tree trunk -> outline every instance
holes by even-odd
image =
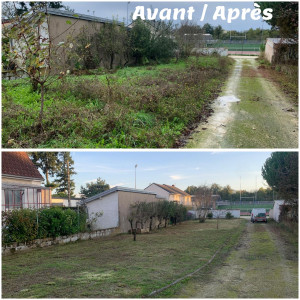
[[[136,229],[133,229],[133,241],[136,241]]]
[[[150,220],[149,231],[153,230],[152,229],[152,219],[154,218],[150,217]]]
[[[114,53],[112,53],[110,59],[110,69],[113,69],[114,55]]]
[[[47,169],[45,173],[46,177],[46,183],[49,187],[49,176],[48,171]]]
[[[167,225],[167,219],[165,219],[165,226],[164,226],[166,229]]]
[[[31,80],[32,90],[34,92],[36,92],[38,89],[38,82],[34,80]]]
[[[68,207],[71,207],[71,198],[70,183],[70,177],[69,164],[69,160],[67,160],[67,174],[68,190]]]

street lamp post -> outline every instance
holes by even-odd
[[[127,2],[127,22],[126,27],[128,27],[128,10],[130,2]]]
[[[135,168],[135,190],[136,188],[136,169],[138,165],[136,163]]]

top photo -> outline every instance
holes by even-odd
[[[70,1],[50,2],[24,2],[10,1],[1,3],[2,17],[2,148],[32,149],[37,148],[59,149],[74,148],[84,149],[115,148],[238,149],[298,149],[298,2],[134,2],[74,2]]]

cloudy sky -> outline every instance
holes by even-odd
[[[136,170],[137,178],[137,188],[143,189],[153,182],[172,185],[173,184],[182,189],[186,189],[190,185],[196,185],[217,183],[223,186],[229,184],[234,189],[239,190],[241,181],[242,189],[254,190],[257,182],[257,188],[262,187],[267,187],[261,176],[261,169],[265,161],[272,153],[263,151],[259,152],[211,152],[187,151],[183,152],[173,151],[116,151],[111,150],[98,152],[83,151],[70,152],[75,162],[75,169],[78,174],[74,176],[76,187],[75,193],[80,192],[80,186],[93,181],[100,177],[113,187],[117,185],[134,188],[135,182],[135,165],[138,165]]]
[[[217,6],[225,6],[226,10],[230,8],[239,8],[237,9],[247,8],[254,9],[253,2],[246,1],[240,2],[236,2],[232,1],[228,2],[201,2],[203,1],[191,2],[188,1],[184,2],[160,2],[154,1],[140,2],[130,1],[128,5],[128,1],[117,2],[109,1],[111,2],[96,1],[92,2],[86,1],[63,1],[63,3],[67,5],[78,13],[87,14],[110,19],[115,18],[126,23],[127,19],[127,10],[128,8],[129,22],[130,24],[130,17],[137,6],[144,6],[145,8],[159,9],[168,8],[172,9],[177,8],[183,8],[188,9],[191,5],[195,10],[193,17],[193,21],[200,25],[203,25],[208,22],[214,26],[221,25],[224,29],[242,31],[251,28],[262,28],[266,29],[271,27],[266,22],[262,22],[262,20],[254,21],[248,16],[246,20],[243,21],[239,19],[235,20],[230,24],[222,20],[213,21],[212,17]],[[200,20],[204,4],[208,4],[205,20],[202,22],[198,21]]]

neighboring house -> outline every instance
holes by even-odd
[[[130,209],[130,205],[139,202],[155,202],[162,199],[154,193],[141,190],[117,186],[113,188],[91,197],[86,199],[82,199],[82,204],[86,206],[89,220],[93,220],[94,217],[96,222],[92,225],[92,229],[95,230],[103,229],[114,228],[118,230],[123,233],[129,232],[130,228],[130,224],[128,220]],[[101,212],[104,214],[100,217],[96,218],[96,214]]]
[[[267,38],[266,42],[265,51],[265,57],[270,63],[281,62],[298,59],[298,45],[295,41],[287,39],[277,38]],[[284,51],[281,51],[279,57],[277,56],[279,55],[276,56],[277,51],[279,51],[281,47],[285,47]],[[280,61],[277,60],[279,59]]]
[[[144,191],[152,192],[168,200],[169,201],[175,201],[186,206],[192,206],[192,199],[191,195],[185,192],[173,185],[172,186],[164,184],[159,184],[153,183],[144,189],[146,190]]]
[[[56,197],[52,197],[51,206],[56,206],[69,207],[68,199],[66,198]],[[77,207],[79,204],[81,200],[81,198],[79,199],[75,198],[71,198],[71,203],[70,207]]]
[[[275,200],[274,203],[273,207],[269,212],[269,218],[275,219],[274,220],[277,222],[279,222],[280,212],[281,214],[281,208],[284,204],[285,201],[283,200]]]
[[[30,159],[26,152],[2,152],[2,210],[8,210],[18,208],[38,208],[50,206],[51,200],[51,189],[41,186],[44,179]]]
[[[42,38],[46,40],[50,39],[52,46],[67,42],[71,43],[70,44],[70,48],[76,47],[76,38],[81,32],[84,27],[85,29],[85,34],[88,36],[100,31],[98,30],[107,24],[115,22],[120,25],[123,23],[115,21],[109,19],[92,16],[81,14],[59,9],[47,8],[47,12],[48,20],[43,23],[37,26],[38,29]],[[116,53],[114,61],[114,67],[125,64],[125,58],[117,54]],[[103,54],[99,53],[99,58],[101,62],[101,67],[105,66],[108,62],[109,58],[104,56]],[[61,54],[58,58],[61,62],[68,61],[68,59],[65,55],[61,49]],[[11,26],[11,22],[9,20],[5,20],[5,23],[2,22],[2,26],[6,26],[7,27]],[[10,45],[16,45],[15,41],[10,41]],[[17,65],[25,64],[21,60]],[[15,49],[18,50],[17,44]],[[75,42],[73,41],[75,38]]]

